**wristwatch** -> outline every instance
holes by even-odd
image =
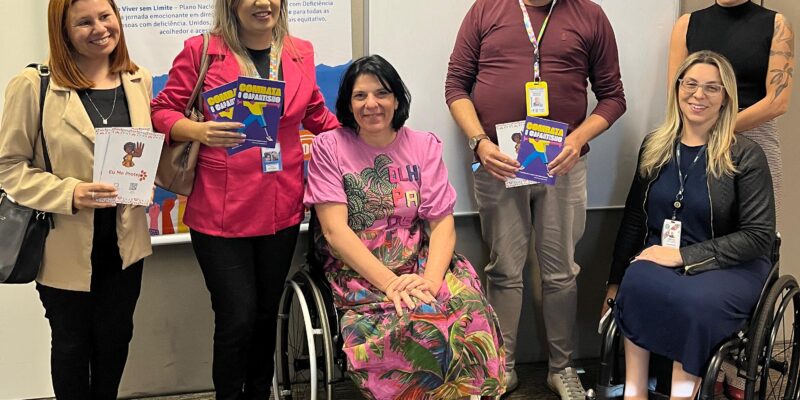
[[[480,134],[470,137],[468,143],[469,147],[473,152],[476,151],[477,147],[481,140],[488,139],[490,138],[485,134]]]

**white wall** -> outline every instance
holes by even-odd
[[[0,51],[3,55],[0,59],[0,87],[5,88],[9,80],[27,64],[35,62],[43,62],[47,56],[46,1],[24,1],[0,0],[0,17],[2,21],[0,25],[0,35],[3,39]],[[2,115],[2,107],[5,99],[0,99],[0,115]]]

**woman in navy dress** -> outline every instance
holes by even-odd
[[[615,247],[609,286],[609,297],[616,295],[615,317],[624,337],[626,370],[625,399],[647,399],[648,360],[651,352],[673,359],[672,398],[694,398],[705,366],[715,347],[743,325],[755,306],[770,268],[769,253],[775,238],[775,210],[769,169],[765,155],[759,146],[745,137],[733,135],[738,107],[736,80],[730,63],[718,53],[702,51],[691,55],[679,66],[669,91],[666,121],[645,139],[640,152],[636,175],[630,190]]]

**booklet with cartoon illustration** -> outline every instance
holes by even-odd
[[[230,156],[253,147],[261,147],[274,148],[277,143],[278,137],[279,122],[283,107],[285,82],[246,77],[239,77],[236,88],[236,100],[233,111],[233,120],[246,125],[241,130],[246,136],[244,143],[227,149]]]
[[[551,185],[555,185],[555,177],[548,174],[548,165],[561,151],[568,129],[568,125],[562,122],[530,116],[526,118],[517,157],[521,169],[515,174],[519,178],[526,179]]]
[[[113,201],[119,204],[129,204],[146,206],[150,204],[154,181],[164,139],[164,135],[153,131],[148,128],[128,128],[116,127],[114,128],[97,128],[96,133],[93,175],[93,182],[110,183],[117,187],[118,195]]]
[[[495,126],[498,145],[501,151],[508,156],[517,159],[525,124],[524,120],[499,124]],[[526,179],[516,177],[514,178],[507,178],[505,182],[505,187],[510,188],[528,185],[537,184],[538,182]]]
[[[205,105],[215,121],[229,121],[233,120],[233,111],[237,100],[236,97],[238,81],[234,81],[224,85],[211,89],[203,93],[203,99]]]

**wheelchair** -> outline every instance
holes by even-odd
[[[344,342],[340,327],[340,314],[334,305],[332,291],[323,271],[322,262],[315,257],[314,234],[319,228],[315,214],[312,210],[309,225],[309,245],[307,250],[305,263],[286,281],[279,305],[276,340],[275,369],[272,398],[279,400],[291,400],[306,399],[315,400],[341,398],[341,394],[337,396],[334,389],[337,384],[350,380],[346,374],[347,358],[342,349]]]
[[[334,305],[331,290],[322,270],[322,263],[314,257],[313,234],[319,225],[312,211],[309,227],[309,244],[306,255],[306,261],[295,274],[286,281],[280,301],[277,324],[276,349],[276,366],[273,384],[273,395],[276,400],[307,399],[316,400],[333,399],[333,385],[346,380],[346,357],[342,349],[343,341],[339,326],[340,316]]]
[[[800,290],[796,279],[789,275],[780,276],[779,271],[780,236],[778,236],[772,252],[772,267],[751,318],[745,327],[719,345],[707,364],[698,394],[698,399],[713,399],[716,378],[724,360],[733,360],[741,377],[745,379],[745,399],[777,399],[792,400],[800,398],[800,328]],[[624,359],[622,355],[622,342],[615,319],[610,319],[602,335],[600,371],[593,398],[600,399],[622,398],[624,384]],[[666,381],[658,379],[658,385],[651,393],[651,398],[665,398],[663,392],[669,388],[669,377]],[[608,301],[613,308],[613,300]]]

